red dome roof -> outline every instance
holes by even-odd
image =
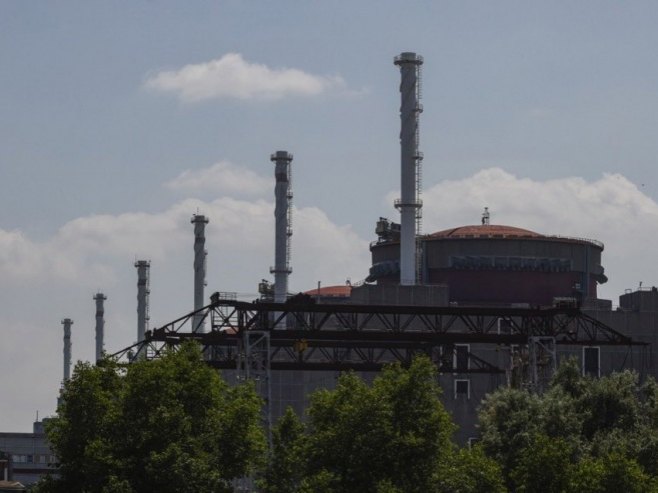
[[[334,297],[349,297],[352,289],[351,285],[345,285],[327,286],[323,286],[318,290],[318,288],[307,291],[303,293],[311,296]]]
[[[468,225],[436,232],[428,235],[429,238],[541,238],[546,236],[529,230],[510,226],[500,225]]]

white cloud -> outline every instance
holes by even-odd
[[[48,282],[74,281],[91,285],[106,282],[113,283],[116,278],[112,274],[121,263],[132,262],[136,257],[152,259],[159,264],[178,263],[180,255],[192,256],[193,235],[190,220],[193,213],[198,210],[211,219],[206,231],[210,250],[209,261],[217,269],[229,268],[246,269],[256,266],[261,270],[250,278],[223,279],[224,289],[229,290],[234,283],[240,290],[250,285],[255,288],[260,277],[268,275],[269,264],[273,262],[274,228],[273,203],[263,200],[247,201],[223,197],[214,201],[206,202],[190,199],[177,203],[159,214],[128,213],[115,216],[99,215],[78,218],[62,226],[53,237],[43,242],[35,242],[17,232],[0,231],[0,272],[3,276],[0,284],[41,280]],[[368,241],[360,238],[349,226],[336,226],[319,208],[294,208],[293,262],[298,264],[293,282],[299,285],[299,289],[314,285],[318,280],[334,282],[345,277],[365,277],[368,267]]]
[[[598,180],[590,181],[575,177],[541,181],[517,177],[499,168],[489,168],[461,180],[444,181],[426,188],[423,193],[424,232],[431,232],[467,224],[479,224],[484,206],[490,207],[492,224],[502,224],[526,228],[540,233],[597,239],[605,244],[602,262],[610,281],[600,288],[600,293],[614,300],[626,288],[636,287],[642,279],[645,285],[658,284],[658,268],[653,261],[649,246],[658,242],[658,204],[644,194],[631,181],[619,174],[606,174]]]
[[[229,194],[233,196],[258,196],[274,189],[273,181],[248,169],[234,164],[228,161],[221,161],[206,168],[195,170],[185,170],[178,176],[164,185],[168,188],[178,191],[197,192],[213,192],[217,194]]]
[[[25,276],[31,276],[41,270],[40,262],[42,260],[38,254],[38,247],[34,244],[19,231],[6,231],[0,229],[0,276],[3,278],[13,278]]]
[[[333,223],[322,210],[313,207],[295,210],[294,220],[295,232],[292,238],[294,276],[291,283],[300,291],[311,289],[317,285],[317,281],[322,281],[322,285],[343,284],[348,277],[355,282],[363,279],[367,276],[370,264],[369,242],[361,238],[348,226],[340,226]],[[297,278],[302,279],[304,284],[297,282]]]
[[[310,74],[298,69],[272,69],[263,64],[251,63],[243,59],[242,54],[230,53],[205,63],[187,65],[178,70],[160,72],[148,78],[145,83],[146,88],[176,93],[181,100],[187,102],[196,102],[211,99],[230,98],[244,100],[257,99],[276,100],[289,96],[315,96],[333,89],[341,89],[346,85],[340,76],[319,76]]]

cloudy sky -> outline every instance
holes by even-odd
[[[518,226],[543,233],[595,238],[605,243],[604,262],[610,281],[599,292],[612,300],[627,288],[658,283],[658,268],[653,252],[658,236],[658,57],[658,4],[653,1],[370,1],[122,1],[56,0],[48,2],[0,1],[0,371],[3,387],[0,403],[0,431],[29,430],[36,413],[52,414],[62,373],[62,317],[73,317],[73,358],[93,359],[94,292],[106,293],[106,347],[111,353],[134,342],[136,330],[136,258],[151,259],[151,326],[159,326],[192,308],[192,213],[208,215],[208,291],[233,291],[250,300],[273,262],[273,166],[268,157],[277,149],[292,152],[295,202],[291,289],[296,291],[365,278],[377,217],[399,218],[392,205],[399,182],[399,74],[392,57],[406,50],[424,55],[421,148],[424,153],[424,232],[477,223],[484,205],[490,207],[493,223]]]

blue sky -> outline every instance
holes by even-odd
[[[362,2],[240,1],[71,1],[25,2],[4,0],[0,7],[0,322],[8,342],[0,350],[0,373],[14,375],[12,404],[0,402],[0,420],[6,429],[28,429],[33,412],[52,413],[61,372],[61,317],[74,318],[74,359],[93,358],[93,293],[99,288],[108,294],[106,347],[113,351],[133,342],[135,321],[134,258],[152,258],[152,326],[187,312],[192,302],[192,230],[188,219],[197,209],[209,215],[209,289],[253,293],[273,262],[273,167],[268,155],[281,148],[293,153],[295,216],[291,286],[294,290],[364,278],[368,267],[368,245],[378,216],[398,217],[391,204],[399,186],[399,75],[392,58],[404,50],[424,55],[421,127],[426,232],[477,222],[483,206],[490,206],[493,223],[514,225],[549,234],[592,237],[605,242],[604,263],[611,280],[601,293],[612,299],[625,288],[658,283],[650,246],[657,240],[658,59],[655,55],[658,4],[651,1],[502,1]]]

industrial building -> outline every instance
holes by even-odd
[[[265,418],[269,424],[289,405],[301,413],[314,389],[332,387],[342,371],[354,370],[369,378],[385,364],[397,361],[407,363],[415,354],[427,354],[438,366],[445,404],[460,427],[456,438],[462,443],[478,438],[475,426],[478,403],[487,393],[502,385],[518,385],[542,391],[561,359],[570,355],[580,359],[584,373],[595,376],[625,368],[636,368],[643,376],[656,373],[650,349],[656,347],[658,296],[656,288],[623,294],[615,311],[610,300],[599,300],[597,286],[607,281],[602,256],[605,246],[598,240],[541,234],[523,226],[493,224],[488,207],[473,225],[461,225],[422,235],[421,164],[419,117],[424,107],[420,104],[422,56],[407,51],[393,59],[401,75],[400,138],[400,197],[394,204],[401,214],[399,223],[381,217],[376,223],[376,240],[370,244],[372,263],[364,281],[337,286],[320,286],[292,296],[288,289],[291,268],[292,208],[292,154],[280,149],[269,157],[275,166],[275,196],[274,283],[264,279],[258,286],[262,298],[251,303],[238,301],[228,293],[214,293],[205,307],[201,305],[206,254],[198,227],[206,226],[205,218],[195,222],[195,311],[175,321],[147,331],[140,321],[138,343],[115,354],[119,357],[158,357],[163,347],[194,337],[206,348],[208,363],[224,371],[229,378],[253,378],[266,401]],[[193,321],[193,330],[186,333],[187,320]],[[143,307],[145,293],[138,296]]]
[[[35,421],[32,433],[0,432],[0,454],[5,456],[0,458],[0,479],[16,481],[24,485],[30,485],[38,481],[42,476],[55,471],[56,460],[51,451],[47,442],[42,421]]]

